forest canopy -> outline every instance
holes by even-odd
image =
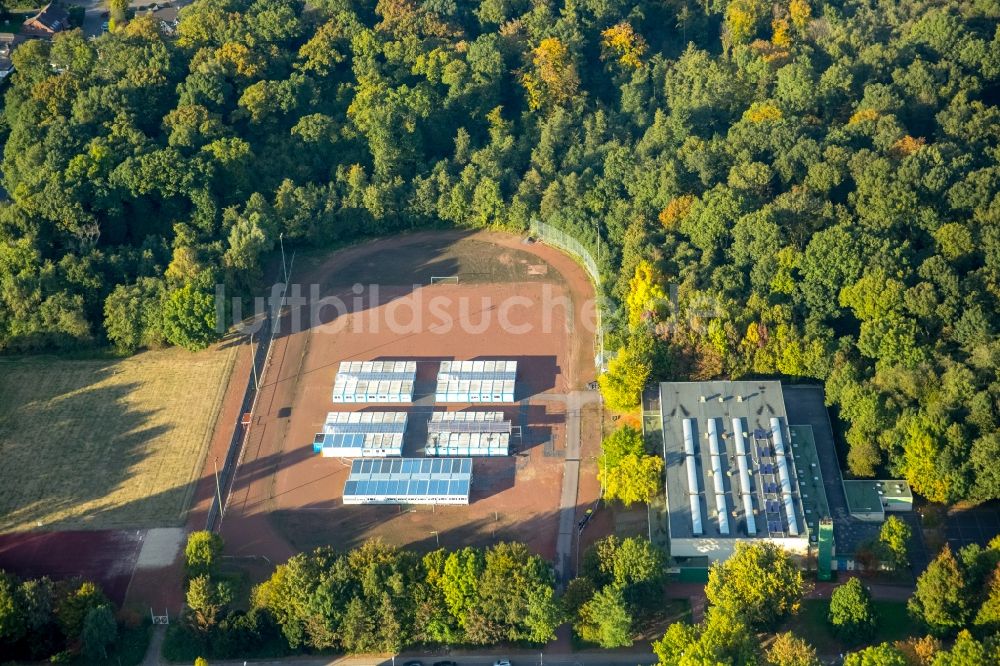
[[[594,248],[599,237],[607,296],[634,309],[633,284],[653,292],[675,285],[679,310],[621,313],[611,347],[643,375],[612,383],[630,389],[646,378],[766,375],[819,379],[846,423],[851,473],[903,475],[918,492],[935,501],[1000,498],[997,311],[1000,292],[1000,6],[993,0],[647,0],[481,0],[314,0],[199,0],[183,10],[176,36],[166,36],[150,18],[137,18],[92,41],[75,31],[19,47],[3,110],[3,183],[11,199],[0,208],[0,349],[8,353],[112,345],[122,353],[166,342],[196,348],[210,343],[217,325],[210,301],[215,284],[250,292],[263,277],[261,265],[278,241],[317,246],[428,225],[524,229],[532,217],[567,231]]]

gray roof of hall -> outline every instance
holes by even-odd
[[[770,418],[777,417],[787,429],[788,423],[780,381],[724,381],[666,382],[660,384],[669,526],[671,538],[694,538],[689,500],[682,425],[685,418],[695,418],[695,442],[703,531],[702,538],[727,539],[748,537],[740,494],[740,479],[736,462],[732,418],[742,418],[746,434],[748,451],[753,448],[753,432],[758,429],[770,431]],[[707,435],[707,420],[718,419],[723,480],[730,527],[728,536],[719,532],[714,496],[714,483],[710,474],[711,464]],[[753,503],[758,537],[768,535],[759,491],[763,487],[759,467],[753,463],[750,468]],[[805,526],[798,497],[799,491],[796,475],[792,473],[791,478],[796,515],[801,530]],[[786,453],[791,453],[786,428]]]

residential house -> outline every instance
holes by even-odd
[[[21,35],[10,33],[0,33],[0,81],[4,80],[13,71],[12,54],[15,49],[25,39]]]
[[[69,29],[69,14],[66,8],[59,2],[52,2],[39,11],[36,15],[25,20],[22,31],[24,35],[35,37],[50,38],[58,32]]]

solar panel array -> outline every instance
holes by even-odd
[[[381,457],[402,455],[403,439],[407,423],[407,412],[366,412],[358,413],[330,412],[321,432],[316,435],[313,444],[313,452],[320,453],[325,457]]]
[[[332,396],[333,402],[346,403],[399,403],[412,402],[414,384],[416,373],[416,361],[345,361],[340,364],[334,385]]]
[[[397,458],[393,459],[357,459],[352,462],[350,474],[344,488],[343,498],[344,504],[468,504],[472,471],[472,460],[468,458],[441,458],[431,459]]]
[[[498,361],[442,361],[438,375],[435,399],[440,402],[452,402],[473,403],[477,402],[498,403],[513,403],[517,368],[517,361],[500,360]]]

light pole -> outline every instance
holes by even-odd
[[[287,286],[288,279],[288,275],[285,260],[285,255],[283,247],[283,231],[279,235],[279,242],[281,249],[284,281]]]
[[[257,372],[256,361],[257,354],[254,348],[253,343],[253,332],[250,335],[251,358],[254,382],[254,391],[259,390],[259,380]]]
[[[222,503],[221,492],[221,487],[217,462],[217,456],[213,458],[214,463],[215,477],[217,493],[217,499],[219,507],[220,521],[223,516],[224,512],[224,508]]]

